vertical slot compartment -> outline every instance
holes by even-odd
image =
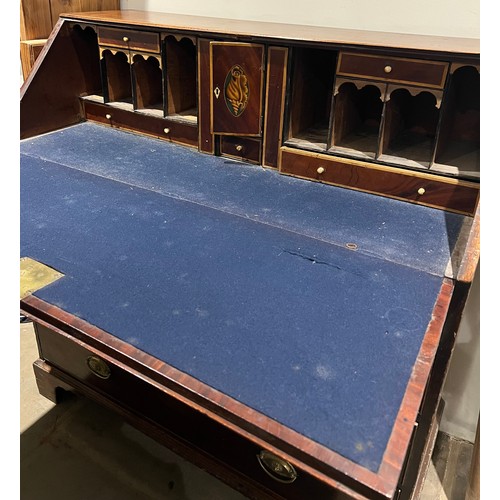
[[[443,104],[443,115],[438,140],[435,162],[432,166],[432,170],[470,177],[479,178],[480,166],[480,78],[478,68],[471,66],[461,66],[452,72],[446,95]]]
[[[386,85],[366,81],[337,78],[335,86],[334,99],[333,132],[332,146],[330,152],[344,153],[358,158],[375,158],[378,150],[380,130]]]
[[[132,58],[132,69],[133,81],[135,90],[134,95],[134,109],[163,117],[163,78],[160,57],[148,54],[133,53]]]
[[[385,105],[382,142],[380,160],[405,166],[421,168],[429,168],[434,150],[442,92],[421,88],[389,86],[387,92],[388,100]]]
[[[197,67],[196,46],[195,41],[187,37],[183,37],[179,39],[169,34],[165,39],[166,81],[166,117],[188,122],[193,124],[197,124]]]
[[[97,34],[93,27],[79,24],[73,24],[71,31],[71,37],[75,50],[78,54],[81,68],[83,68],[82,74],[85,81],[86,92],[81,97],[94,95],[102,98],[103,92],[103,88],[99,63],[99,50]]]
[[[291,95],[287,137],[286,144],[306,149],[325,151],[328,146],[329,130],[336,57],[337,53],[331,50],[307,48],[294,48],[291,81]]]
[[[121,51],[117,51],[109,49],[101,49],[102,54],[101,59],[103,66],[103,70],[105,89],[104,102],[120,102],[132,105],[132,87],[130,66],[129,59],[129,55]]]

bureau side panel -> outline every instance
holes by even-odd
[[[21,131],[21,138],[26,138],[77,123],[83,119],[82,109],[78,97],[83,94],[97,91],[96,86],[100,86],[97,41],[93,42],[87,30],[73,30],[68,22],[61,21],[57,24],[48,41],[35,63],[32,71],[21,89],[20,115]]]

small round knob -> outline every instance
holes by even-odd
[[[419,188],[417,192],[418,192],[419,195],[423,195],[425,193],[425,189],[421,187],[422,188]]]
[[[325,172],[325,168],[323,167],[318,167],[317,169],[317,173],[321,175],[322,174]]]
[[[389,65],[388,65],[384,67],[384,72],[386,73],[390,73],[392,71],[392,67]]]
[[[124,42],[128,42],[129,40],[130,39],[126,36],[124,36],[123,39]]]
[[[163,130],[165,134],[169,134],[170,133],[170,129],[168,128],[164,128],[164,130]]]
[[[238,152],[241,152],[243,150],[243,146],[241,145],[236,145],[235,148]]]
[[[112,116],[110,115],[112,114],[107,114],[105,115],[106,119],[110,120]]]

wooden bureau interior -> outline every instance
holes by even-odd
[[[57,283],[21,298],[21,310],[34,320],[41,358],[33,365],[41,394],[56,400],[59,388],[78,391],[109,406],[171,448],[253,498],[415,498],[435,437],[442,387],[461,316],[479,257],[479,42],[474,40],[369,32],[126,11],[63,14],[21,91],[21,165],[27,176],[22,178],[22,254],[65,274]],[[300,325],[355,325],[357,300],[361,324],[375,314],[392,324],[400,322],[400,336],[421,328],[418,344],[408,346],[408,361],[399,368],[408,376],[389,423],[387,440],[336,444],[335,433],[347,422],[341,409],[331,431],[303,426],[290,409],[281,422],[272,404],[254,393],[219,380],[219,375],[183,360],[184,350],[173,361],[140,330],[133,336],[103,318],[118,312],[99,277],[107,274],[96,260],[71,248],[87,241],[82,229],[70,230],[77,220],[101,246],[105,263],[114,247],[98,239],[120,223],[130,234],[131,263],[124,252],[122,265],[140,269],[156,257],[146,236],[155,233],[128,220],[119,208],[144,203],[145,218],[165,217],[165,223],[183,222],[185,233],[172,226],[169,245],[186,244],[185,254],[166,255],[160,272],[151,271],[152,284],[160,274],[180,296],[185,286],[180,259],[200,259],[199,284],[220,308],[245,307],[237,283],[255,286],[248,299],[260,329],[272,328],[279,347],[289,334],[291,345],[302,346]],[[403,320],[382,314],[392,292],[417,308]],[[276,361],[302,369],[287,345],[277,348]],[[314,378],[334,384],[329,363],[316,361]],[[266,285],[275,301],[287,305],[269,315],[265,301]],[[368,346],[349,347],[343,359],[368,356]],[[228,256],[218,273],[207,270],[218,254]],[[328,267],[344,274],[329,292]],[[272,357],[255,368],[276,376]],[[109,259],[110,277],[128,272]],[[208,308],[194,309],[199,323],[210,315]],[[350,394],[348,408],[363,408],[363,403]],[[74,198],[82,214],[69,211],[67,199]],[[231,379],[230,361],[218,367]],[[246,357],[227,350],[248,369]],[[242,334],[255,320],[246,314]],[[328,421],[329,403],[318,407]],[[328,336],[317,334],[311,342],[328,341]],[[136,247],[134,230],[145,232]],[[206,347],[207,357],[216,356],[217,349]],[[221,231],[222,239],[213,239],[209,231]],[[194,323],[180,323],[178,328],[194,329]],[[206,335],[221,336],[220,325]],[[100,225],[99,212],[111,214]],[[310,288],[289,290],[287,283]],[[65,260],[76,260],[63,270]],[[366,274],[371,284],[358,280]]]

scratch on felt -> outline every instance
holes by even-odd
[[[349,269],[346,269],[339,265],[317,259],[314,255],[312,256],[307,255],[297,252],[285,249],[280,249],[280,254],[284,253],[301,258],[302,259],[310,262],[313,264],[318,264],[326,266],[335,269],[344,273],[348,273],[359,277],[366,281],[366,279],[370,280],[371,278],[365,274],[359,273]]]
[[[317,264],[324,265],[335,268],[336,269],[341,270],[343,269],[339,266],[325,261],[317,260],[313,255],[312,257],[295,252],[284,249],[283,248],[282,252],[295,256],[299,257],[305,260],[312,262],[313,264]]]

